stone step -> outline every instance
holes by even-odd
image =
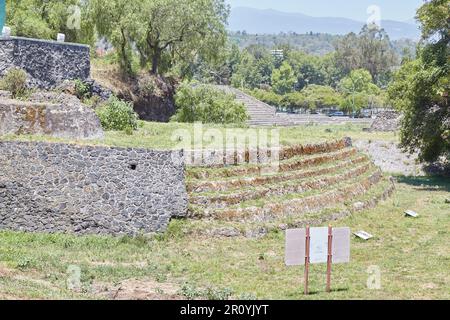
[[[357,153],[356,149],[351,148],[331,152],[314,154],[306,156],[288,157],[281,161],[276,168],[276,172],[272,167],[263,164],[257,165],[233,166],[218,168],[206,168],[202,167],[188,168],[186,175],[188,179],[197,179],[201,180],[208,179],[218,179],[237,177],[262,176],[274,173],[294,171],[320,165],[331,162],[350,158],[356,155]],[[284,158],[280,155],[282,160]]]
[[[373,166],[368,162],[350,170],[347,168],[341,169],[341,173],[334,173],[307,180],[300,179],[280,182],[266,185],[250,189],[233,190],[227,193],[218,194],[198,193],[191,193],[189,196],[189,203],[207,209],[222,209],[248,201],[260,199],[267,197],[280,196],[291,194],[296,194],[297,197],[306,192],[327,189],[335,185],[358,177],[366,173]]]
[[[190,193],[213,192],[222,192],[234,189],[255,187],[279,182],[317,177],[322,175],[329,174],[338,170],[363,163],[368,161],[368,157],[364,155],[358,155],[346,160],[337,160],[334,162],[326,162],[316,167],[312,167],[305,169],[276,173],[268,175],[252,176],[219,180],[207,180],[191,179],[187,181],[187,191]]]
[[[230,222],[213,220],[203,220],[196,231],[200,235],[219,238],[224,237],[228,238],[233,237],[259,238],[273,231],[282,232],[288,228],[303,228],[308,225],[313,226],[318,226],[345,218],[354,213],[364,210],[376,207],[378,203],[387,199],[392,195],[395,190],[394,184],[388,178],[383,178],[380,182],[375,185],[363,195],[352,199],[347,205],[343,204],[338,204],[332,208],[328,208],[312,213],[297,216],[268,218],[263,221],[247,222],[241,223],[234,221]]]
[[[323,191],[319,190],[315,194],[306,196],[302,193],[299,197],[295,194],[292,194],[287,197],[266,197],[260,200],[258,206],[243,202],[240,207],[221,209],[205,209],[190,205],[189,216],[193,218],[210,218],[228,221],[253,222],[292,216],[296,217],[333,207],[337,204],[342,203],[363,195],[382,180],[383,176],[380,170],[378,169],[372,172],[367,173],[364,177],[360,176],[335,186],[333,190]]]

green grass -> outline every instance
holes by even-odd
[[[0,136],[0,141],[10,140],[31,141],[68,142],[79,144],[101,145],[121,147],[149,148],[162,150],[167,149],[183,149],[183,145],[177,137],[186,136],[194,143],[198,146],[202,137],[198,137],[194,135],[194,124],[168,123],[145,122],[141,121],[140,128],[131,135],[121,132],[110,131],[105,133],[105,138],[101,140],[96,140],[88,141],[63,139],[46,136],[29,136],[31,135],[19,136],[12,135],[4,136]],[[315,143],[339,139],[349,136],[354,139],[394,141],[397,141],[398,137],[395,133],[372,133],[363,131],[364,125],[352,124],[344,125],[311,125],[287,128],[279,128],[280,132],[280,144],[285,146],[302,144]],[[222,135],[225,142],[227,137],[226,130],[232,129],[245,130],[249,129],[244,127],[238,128],[233,128],[233,126],[213,125],[203,125],[205,140],[202,144],[203,148],[207,148],[212,146],[208,140],[213,133],[206,134],[206,130],[218,130]]]
[[[374,209],[363,211],[333,224],[337,226],[350,226],[352,231],[365,230],[375,235],[375,239],[365,242],[352,238],[352,256],[350,264],[333,266],[332,284],[334,291],[330,294],[325,294],[325,265],[313,265],[311,269],[310,289],[314,293],[307,297],[302,295],[303,267],[286,267],[283,262],[284,252],[284,232],[272,232],[260,240],[241,238],[209,238],[187,233],[194,222],[189,220],[173,221],[168,232],[164,235],[149,239],[139,237],[134,239],[112,237],[32,234],[6,231],[0,233],[0,298],[93,298],[92,286],[97,283],[118,283],[127,279],[153,279],[162,283],[169,282],[181,286],[189,282],[189,288],[214,288],[220,293],[226,288],[232,289],[234,297],[254,296],[263,299],[450,299],[450,276],[448,272],[450,263],[450,205],[444,202],[450,193],[450,181],[442,179],[397,177],[398,183],[395,195]],[[83,293],[74,293],[65,289],[66,271],[69,265],[78,265],[82,268]],[[369,275],[367,271],[370,266],[378,266],[381,271],[381,290],[369,290],[366,285]],[[418,219],[404,218],[403,211],[407,209],[413,209],[421,215]]]

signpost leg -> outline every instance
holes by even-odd
[[[326,290],[329,294],[331,291],[331,278],[332,258],[332,244],[333,238],[332,231],[333,229],[330,225],[328,228],[328,247],[327,266],[327,283]]]
[[[304,290],[304,294],[307,295],[309,294],[308,283],[309,279],[309,275],[310,255],[310,228],[308,225],[306,228],[306,232],[305,259],[305,266],[304,283],[305,285]]]

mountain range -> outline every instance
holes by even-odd
[[[314,17],[298,13],[288,13],[270,9],[258,9],[246,7],[236,7],[232,9],[228,27],[230,31],[245,31],[252,34],[277,34],[281,32],[287,32],[306,33],[310,32],[317,33],[326,33],[336,35],[352,32],[358,33],[365,23],[347,18],[331,17]],[[384,28],[392,40],[402,39],[403,38],[416,40],[420,38],[420,30],[412,19],[405,22],[386,20],[381,20],[381,27]]]

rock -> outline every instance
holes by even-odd
[[[450,198],[447,198],[445,201],[446,204],[450,204]]]
[[[211,233],[213,236],[224,237],[237,237],[241,236],[241,232],[238,229],[230,227],[224,227],[222,228],[218,228],[211,231]]]
[[[362,202],[357,202],[353,204],[353,208],[358,211],[364,210],[365,206],[366,205]]]
[[[370,129],[370,131],[378,131],[382,132],[397,131],[399,128],[399,126],[401,118],[401,114],[395,111],[386,111],[378,114]]]
[[[268,232],[266,228],[260,227],[261,228],[250,230],[246,230],[245,235],[246,238],[259,239],[267,235]]]
[[[48,92],[37,92],[32,94],[28,101],[23,101],[0,98],[0,135],[15,134],[26,134],[49,135],[54,137],[76,139],[101,139],[104,135],[100,121],[94,111],[90,108],[82,104],[76,97],[64,93]]]
[[[125,100],[133,101],[134,105],[134,109],[142,120],[165,122],[169,121],[176,111],[174,99],[175,89],[175,82],[170,79],[159,76],[155,76],[145,75],[146,76],[141,76],[133,86],[132,92],[125,93]]]

